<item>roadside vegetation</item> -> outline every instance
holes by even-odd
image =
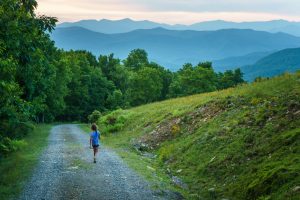
[[[128,163],[132,167],[157,185],[162,184],[172,185],[189,199],[298,199],[300,192],[300,178],[299,174],[300,168],[300,73],[292,74],[287,74],[268,80],[260,80],[252,84],[248,84],[221,91],[196,95],[149,104],[127,110],[118,110],[102,117],[97,122],[105,137],[104,143],[117,151]],[[158,182],[164,179],[164,183]]]
[[[18,196],[22,189],[27,179],[32,173],[32,171],[38,160],[39,156],[43,150],[47,145],[47,138],[50,132],[51,125],[38,125],[34,130],[21,140],[18,141],[17,150],[8,156],[1,159],[0,172],[0,199],[8,199],[13,198]]]

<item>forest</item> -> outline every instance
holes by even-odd
[[[55,28],[57,18],[35,14],[37,4],[35,0],[26,1],[22,0],[9,0],[1,2],[0,9],[0,133],[0,152],[2,156],[18,149],[18,141],[34,128],[35,123],[47,123],[55,121],[79,121],[83,122],[88,120],[87,116],[96,110],[103,114],[119,108],[127,108],[175,97],[180,97],[198,93],[210,92],[236,86],[244,82],[242,73],[239,69],[227,71],[223,73],[215,73],[211,62],[200,62],[195,66],[189,63],[183,65],[179,71],[172,72],[154,62],[149,61],[147,53],[144,49],[133,49],[125,60],[116,59],[113,54],[96,56],[87,51],[65,51],[56,47],[49,35]]]

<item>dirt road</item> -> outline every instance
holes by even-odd
[[[83,199],[87,200],[92,199],[132,199],[136,200],[151,199],[169,199],[168,197],[159,195],[157,192],[153,192],[147,182],[126,166],[126,164],[112,151],[102,147],[96,164],[92,163],[92,153],[89,147],[89,136],[82,131],[77,125],[59,125],[52,128],[49,138],[48,146],[42,154],[38,165],[35,169],[32,177],[26,185],[24,190],[19,199],[24,200],[39,200],[43,199],[47,200],[66,199]]]

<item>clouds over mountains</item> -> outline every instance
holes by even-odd
[[[158,0],[151,0],[153,1],[144,0],[74,0],[71,5],[70,2],[65,0],[43,0],[39,2],[38,12],[58,17],[60,21],[73,21],[81,19],[98,19],[102,18],[117,19],[129,17],[135,19],[146,19],[168,23],[184,23],[189,24],[197,21],[223,19],[223,20],[240,21],[282,19],[300,21],[300,2],[297,0],[263,0],[265,1],[257,0],[248,1],[242,0]]]

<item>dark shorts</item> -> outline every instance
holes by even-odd
[[[100,146],[98,145],[93,145],[92,144],[93,148],[98,148]]]

